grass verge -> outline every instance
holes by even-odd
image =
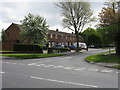
[[[119,57],[115,55],[104,55],[108,53],[110,53],[108,52],[103,52],[105,53],[101,53],[99,54],[86,57],[85,60],[93,62],[107,63],[120,63],[120,57]],[[111,66],[111,67],[115,68],[120,69],[120,65],[115,65]],[[115,52],[115,50],[111,51],[109,51],[111,52]]]
[[[67,55],[65,54],[34,54],[36,55],[32,54],[0,54],[0,56],[5,56],[18,58],[27,59],[36,58],[40,58],[51,57],[60,56]]]
[[[118,57],[115,55],[104,55],[110,52],[103,52],[105,53],[102,53],[94,55],[89,56],[85,58],[87,61],[96,62],[111,63],[120,63],[120,57]],[[115,52],[115,50],[111,51],[111,52]]]
[[[114,65],[111,67],[120,69],[120,65]]]

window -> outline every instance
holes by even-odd
[[[72,37],[73,39],[74,41],[74,37]]]
[[[70,41],[72,37],[70,35]]]
[[[65,36],[61,35],[61,39],[63,39],[63,37]]]
[[[52,34],[50,34],[50,38],[53,38]]]
[[[56,40],[57,39],[57,35],[55,35]]]
[[[68,36],[66,36],[66,40],[68,40]]]

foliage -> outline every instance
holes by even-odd
[[[6,30],[2,29],[1,36],[2,41],[6,40],[5,39],[5,31]]]
[[[25,18],[21,21],[22,23],[21,27],[22,25],[22,32],[20,33],[21,35],[21,40],[24,42],[26,42],[34,44],[34,43],[39,44],[45,44],[43,43],[47,42],[48,27],[46,20],[47,19],[43,19],[45,18],[38,16],[40,15],[34,15],[29,13],[27,17],[26,15]]]
[[[67,52],[71,50],[68,48],[59,48],[51,47],[53,48],[48,48],[48,53],[54,53],[54,51],[57,52]]]
[[[109,2],[107,3],[107,7],[103,8],[100,14],[99,13],[100,19],[100,26],[104,31],[105,29],[105,32],[101,30],[103,34],[107,36],[108,39],[106,39],[110,41],[107,43],[111,43],[114,42],[115,44],[116,50],[116,54],[119,55],[120,55],[120,37],[119,39],[120,33],[120,28],[119,30],[120,24],[120,0],[119,2],[115,1],[113,2]]]
[[[39,45],[26,44],[14,44],[13,50],[16,51],[34,51],[32,50],[37,51],[43,53],[43,51],[42,47],[38,46]]]
[[[81,34],[84,38],[84,40],[85,40],[87,45],[89,46],[90,45],[94,45],[98,47],[100,47],[101,43],[101,39],[96,30],[92,28],[88,28],[81,33]]]
[[[85,24],[89,23],[90,19],[91,15],[92,17],[92,12],[90,8],[90,4],[87,2],[72,2],[74,1],[70,2],[71,0],[68,2],[60,2],[56,5],[61,8],[62,12],[63,20],[63,25],[64,27],[69,29],[73,31],[73,33],[74,31],[76,35],[77,47],[78,49],[79,47],[79,38],[78,33],[82,31],[82,30],[85,25]]]
[[[103,53],[95,55],[89,56],[85,58],[87,61],[97,62],[110,63],[120,63],[119,58],[120,60],[120,57],[118,57],[115,55],[103,55],[110,52],[106,52],[104,53]],[[115,51],[110,51],[113,52]]]

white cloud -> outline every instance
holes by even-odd
[[[12,0],[3,0],[1,4],[0,3],[0,8],[2,8],[2,10],[0,12],[1,13],[0,18],[1,22],[0,23],[1,25],[0,28],[1,31],[3,27],[5,29],[12,23],[17,23],[19,24],[21,19],[22,21],[24,17],[25,16],[29,13],[36,14],[38,14],[43,17],[46,18],[47,21],[51,29],[56,29],[57,27],[60,31],[71,32],[71,30],[66,29],[62,28],[62,18],[63,18],[60,13],[61,13],[59,8],[55,6],[53,2],[37,2],[34,0],[33,2],[29,2],[25,0],[17,0],[10,2]],[[100,3],[93,3],[92,6],[92,10],[93,8],[95,15],[93,16],[97,16],[99,11],[100,11],[101,7],[102,4]]]

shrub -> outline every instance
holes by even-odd
[[[30,51],[41,52],[42,53],[43,52],[43,48],[37,45],[27,44],[14,44],[13,50],[16,51]]]
[[[48,48],[48,53],[52,52],[50,53],[53,53],[56,49],[57,51],[58,52],[67,52],[71,50],[68,48],[59,48],[51,47],[53,48]]]

